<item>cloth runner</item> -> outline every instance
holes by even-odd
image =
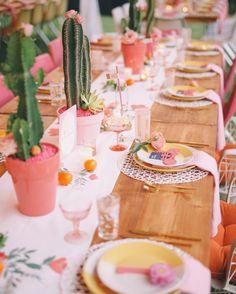
[[[223,106],[224,104],[224,74],[223,69],[218,66],[215,64],[209,64],[208,67],[210,69],[216,73],[219,74],[220,78],[220,95],[222,103]]]

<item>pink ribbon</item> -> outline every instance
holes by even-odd
[[[220,78],[220,95],[222,103],[223,106],[224,104],[224,74],[223,69],[218,66],[215,64],[209,64],[208,67],[210,69],[218,74],[219,74]]]

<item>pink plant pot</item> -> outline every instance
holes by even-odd
[[[48,146],[53,146],[56,151],[54,155],[48,158],[43,160],[31,161],[30,160],[24,161],[10,157],[6,157],[6,165],[7,169],[11,176],[13,181],[15,190],[19,205],[19,209],[22,214],[29,216],[42,216],[47,214],[53,211],[55,207],[56,196],[57,182],[57,178],[58,170],[60,165],[59,154],[59,149],[55,146],[51,144],[45,143],[41,144],[47,147]]]
[[[140,41],[137,42],[133,44],[123,44],[122,42],[122,52],[125,66],[128,67],[132,68],[133,75],[134,74],[139,74],[143,68],[144,66],[145,57],[146,53],[146,45],[144,42]]]
[[[77,144],[80,145],[88,145],[95,146],[96,142],[96,140],[100,132],[100,127],[105,113],[101,112],[90,116],[81,116],[77,117]]]

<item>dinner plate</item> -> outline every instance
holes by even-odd
[[[114,291],[121,294],[160,294],[169,293],[177,289],[180,285],[184,277],[185,271],[185,266],[183,260],[172,250],[164,246],[165,245],[147,243],[145,240],[118,245],[106,251],[99,260],[97,267],[97,273],[103,284]],[[136,273],[117,273],[116,270],[117,266],[122,267],[136,268],[149,269],[152,265],[158,263],[165,263],[174,269],[175,275],[173,282],[161,286],[152,284],[149,280],[148,274]]]
[[[174,167],[161,167],[146,163],[139,159],[135,153],[133,156],[134,161],[140,166],[146,169],[157,172],[166,173],[171,173],[182,172],[191,169],[195,167],[195,165],[189,165],[178,167],[172,168]]]
[[[205,97],[204,93],[206,92],[206,89],[202,87],[197,87],[185,85],[180,85],[178,86],[174,86],[166,89],[167,94],[169,94],[175,98],[182,98],[182,100],[185,100],[189,98],[192,100],[190,101],[197,99],[195,98],[199,98],[203,99]]]
[[[191,42],[187,47],[188,50],[199,51],[207,51],[216,50],[216,46],[214,44],[210,44],[206,42],[202,41],[193,41],[195,42]]]
[[[199,73],[211,71],[212,70],[208,67],[206,62],[196,61],[185,61],[185,62],[177,64],[176,66],[177,70],[183,71],[186,72],[195,73]]]
[[[138,158],[139,159],[144,162],[158,167],[168,167],[170,168],[175,167],[179,167],[190,163],[193,159],[193,153],[190,147],[189,147],[185,145],[174,143],[166,143],[162,148],[160,152],[154,149],[151,145],[152,144],[147,145],[147,150],[141,149],[136,153]]]

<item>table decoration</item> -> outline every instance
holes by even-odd
[[[32,28],[29,24],[26,31],[26,25],[15,33],[10,36],[7,48],[7,56],[6,63],[0,67],[5,76],[5,83],[13,92],[15,96],[19,96],[19,101],[17,113],[9,116],[8,127],[8,136],[2,139],[2,145],[9,146],[9,152],[6,158],[6,166],[12,178],[19,204],[19,209],[23,214],[31,216],[38,216],[50,213],[55,208],[57,177],[57,173],[59,166],[59,154],[58,149],[55,145],[40,142],[43,135],[43,126],[38,107],[37,101],[35,96],[38,86],[43,82],[43,75],[42,70],[38,70],[36,82],[29,71],[35,62],[35,49],[33,40],[30,36],[32,32]]]
[[[215,72],[211,72],[197,73],[188,73],[177,71],[176,70],[175,76],[177,77],[189,79],[204,79],[213,77],[217,75]]]
[[[62,291],[62,294],[88,294],[92,292],[95,293],[108,293],[115,294],[111,290],[101,284],[96,275],[96,265],[100,258],[106,251],[122,244],[141,241],[138,239],[125,239],[123,240],[109,241],[109,242],[97,244],[92,246],[87,253],[83,264],[74,263],[68,265],[61,276],[60,287]],[[154,244],[162,246],[175,252],[180,258],[184,260],[186,275],[180,287],[180,291],[191,293],[197,290],[203,294],[209,293],[210,285],[210,271],[190,255],[182,250],[169,244],[145,239],[140,239],[144,242],[148,244]],[[86,283],[89,284],[89,288],[85,285],[84,278],[86,274]],[[175,293],[175,294],[179,293],[178,289]]]
[[[72,10],[66,13],[66,19],[63,26],[63,31],[62,35],[64,52],[63,65],[64,69],[65,83],[66,105],[58,110],[59,115],[61,113],[73,105],[76,105],[77,109],[77,145],[91,145],[96,151],[96,139],[100,131],[101,122],[103,117],[103,103],[101,99],[99,99],[96,92],[91,92],[91,72],[90,51],[90,47],[88,37],[83,33],[82,22],[82,18],[76,11]],[[79,50],[74,50],[75,46]]]
[[[178,86],[169,87],[162,91],[162,94],[168,98],[171,99],[183,101],[190,101],[190,102],[204,99],[204,95],[207,90],[205,88],[201,87],[185,85],[176,85]]]

